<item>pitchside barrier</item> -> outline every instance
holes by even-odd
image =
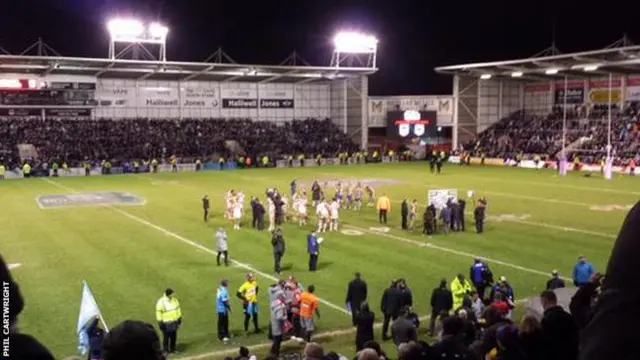
[[[524,160],[519,163],[513,159],[489,158],[485,158],[484,165],[510,167],[516,167],[529,169],[544,168],[557,170],[557,162],[553,161],[539,161],[537,165],[534,160]],[[598,165],[584,164],[579,164],[578,171],[585,172],[600,172],[602,168]],[[613,166],[611,170],[615,173],[626,174],[630,174],[630,168],[627,166]],[[450,156],[448,162],[454,164],[460,164],[460,156]],[[471,157],[471,164],[477,165],[481,164],[481,158],[477,157]],[[570,163],[567,169],[569,171],[576,171],[572,163]]]
[[[276,168],[297,167],[305,166],[312,167],[318,166],[316,159],[309,159],[300,160],[293,160],[291,164],[286,160],[277,160],[275,164]],[[221,170],[219,163],[209,162],[202,165],[202,171],[226,171],[238,169],[238,164],[234,162],[229,162],[223,165]],[[75,167],[66,170],[58,169],[58,177],[76,177],[85,176],[85,168]],[[131,165],[119,167],[111,167],[110,175],[121,174],[128,174],[135,173]],[[8,170],[5,175],[5,179],[20,179],[24,178],[23,174],[21,170]],[[53,176],[53,170],[46,170],[34,169],[32,172],[32,177],[42,177]],[[178,164],[178,172],[194,172],[196,167],[195,164],[190,163],[188,164]],[[340,159],[336,158],[321,159],[320,166],[327,166],[340,165]],[[105,175],[102,167],[93,167],[90,172],[90,176],[98,176]],[[158,167],[158,172],[171,172],[172,168],[170,164],[160,164]],[[387,157],[382,157],[382,163],[398,162],[398,158],[394,156],[393,158]],[[347,159],[348,164],[364,163],[364,161],[358,161],[354,158]],[[140,167],[139,173],[150,173],[150,167]]]

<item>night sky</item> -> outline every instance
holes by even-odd
[[[0,0],[0,46],[13,53],[19,53],[40,37],[64,56],[107,57],[106,19],[117,15],[132,16],[150,21],[159,20],[171,27],[168,42],[168,59],[179,61],[202,61],[220,46],[238,63],[280,64],[294,49],[308,62],[314,65],[329,65],[332,48],[331,37],[339,29],[354,29],[375,34],[380,40],[378,73],[370,78],[370,95],[451,94],[451,77],[434,73],[433,67],[460,63],[528,57],[550,46],[555,29],[557,47],[564,53],[601,48],[627,34],[640,44],[640,26],[633,26],[638,20],[632,9],[632,0],[601,2],[536,0],[525,1],[337,0],[286,0],[254,1],[225,0]]]

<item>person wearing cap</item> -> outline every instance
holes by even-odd
[[[174,296],[174,292],[172,289],[168,288],[160,299],[156,302],[156,318],[159,327],[163,334],[163,350],[167,353],[176,353],[177,332],[182,322],[182,315],[178,299]]]
[[[244,317],[244,327],[245,333],[249,333],[249,323],[250,319],[253,319],[254,329],[255,333],[259,333],[258,318],[259,309],[258,306],[258,295],[259,287],[255,276],[252,272],[247,275],[247,280],[241,285],[236,294],[237,297],[243,301]]]
[[[217,291],[216,300],[217,305],[218,321],[217,325],[218,337],[219,340],[226,344],[229,340],[229,314],[231,310],[228,291],[228,280],[221,280],[221,284]]]
[[[557,270],[553,270],[551,279],[547,281],[546,288],[546,290],[554,290],[559,288],[563,288],[565,287],[565,283],[563,279],[561,279]]]
[[[591,278],[595,272],[595,268],[592,264],[588,262],[585,256],[580,256],[578,259],[578,263],[574,266],[573,273],[573,282],[575,286],[580,287],[588,284]]]
[[[498,283],[493,286],[490,299],[494,299],[497,293],[501,293],[504,300],[508,304],[510,309],[506,318],[510,319],[515,305],[515,295],[514,291],[512,287],[508,282],[506,276],[501,276]]]

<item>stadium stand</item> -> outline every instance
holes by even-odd
[[[515,112],[495,123],[478,135],[475,140],[465,144],[464,148],[478,153],[484,153],[486,157],[512,158],[521,153],[526,157],[532,157],[537,154],[554,160],[562,150],[562,111],[558,108],[552,113],[545,116],[530,115],[522,111]],[[586,115],[583,107],[578,106],[567,112],[567,125],[565,151],[570,159],[574,156],[580,156],[583,163],[599,163],[606,152],[607,138],[607,109],[592,108]],[[633,158],[637,157],[640,151],[640,128],[639,107],[637,103],[630,103],[621,111],[616,109],[613,113],[612,122],[612,148],[615,155],[614,163],[624,163]]]
[[[89,120],[69,119],[55,119],[13,118],[0,121],[0,138],[4,139],[0,146],[0,154],[12,168],[20,163],[20,153],[28,153],[27,158],[34,158],[41,162],[67,161],[71,167],[87,159],[94,160],[110,159],[115,163],[135,159],[165,158],[174,155],[181,158],[211,158],[229,155],[229,142],[234,141],[235,148],[253,157],[266,155],[273,158],[291,155],[328,156],[342,151],[351,152],[359,149],[330,119],[318,119],[296,120],[284,123],[267,122],[248,119],[187,119],[179,120],[133,119],[129,120],[107,119]],[[35,147],[37,154],[26,150]]]

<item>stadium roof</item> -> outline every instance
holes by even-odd
[[[241,64],[229,63],[186,62],[136,60],[49,56],[0,55],[0,73],[30,73],[40,75],[54,74],[71,75],[86,75],[110,78],[125,78],[142,80],[205,81],[232,81],[265,82],[275,81],[279,82],[304,83],[370,75],[376,72],[377,68],[365,67],[327,67],[305,66],[269,65]]]
[[[590,77],[606,75],[610,73],[621,75],[640,74],[640,46],[634,45],[632,46],[612,47],[598,50],[556,55],[551,55],[512,60],[444,66],[435,68],[436,72],[446,74],[453,74],[482,77],[504,77],[541,78],[548,79],[570,77]]]

